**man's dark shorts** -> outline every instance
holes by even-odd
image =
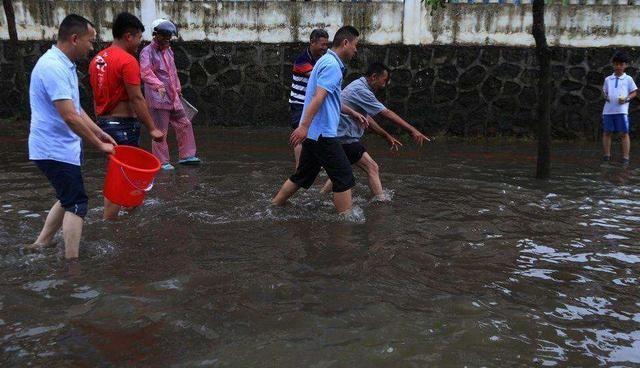
[[[118,145],[125,145],[137,147],[139,146],[140,136],[140,121],[136,118],[110,117],[98,117],[97,122],[98,126],[115,140]]]
[[[45,175],[55,190],[57,199],[60,201],[61,205],[65,210],[83,218],[86,216],[88,209],[88,198],[85,190],[80,166],[52,160],[34,160],[35,164]]]
[[[316,141],[307,138],[302,144],[302,150],[300,158],[300,162],[295,174],[290,177],[291,181],[300,187],[307,189],[311,186],[322,168],[324,168],[333,184],[333,192],[343,192],[352,188],[355,184],[354,178],[351,165],[343,149],[341,144],[337,138],[327,138],[321,137]]]
[[[362,157],[366,151],[366,148],[359,142],[345,143],[342,144],[343,149],[349,161],[352,165],[358,162]]]
[[[291,128],[295,130],[299,125],[299,123],[302,117],[303,109],[304,106],[301,104],[295,104],[291,103],[290,106],[290,111],[291,115],[290,122]]]

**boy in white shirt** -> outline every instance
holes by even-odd
[[[605,97],[605,103],[603,111],[603,138],[604,160],[606,162],[610,160],[611,155],[610,151],[612,134],[617,133],[621,134],[623,157],[622,161],[623,165],[628,165],[629,161],[630,144],[629,129],[629,120],[628,116],[629,102],[636,97],[637,91],[637,87],[632,77],[628,76],[625,72],[629,62],[629,56],[623,52],[617,52],[613,58],[614,74],[606,78],[604,82],[603,89]]]

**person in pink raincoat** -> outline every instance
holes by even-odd
[[[191,122],[185,113],[181,99],[181,86],[178,76],[170,43],[173,36],[177,36],[177,27],[167,19],[159,19],[153,22],[153,41],[141,51],[140,56],[141,77],[144,84],[145,97],[154,122],[157,128],[164,133],[164,140],[157,142],[152,142],[152,153],[161,161],[163,170],[171,170],[175,167],[171,164],[169,150],[166,138],[170,124],[175,131],[178,145],[180,164],[191,165],[198,164],[202,161],[196,156],[196,144]]]

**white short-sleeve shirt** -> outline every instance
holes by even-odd
[[[55,45],[38,60],[32,72],[30,87],[31,122],[29,138],[29,160],[53,160],[70,164],[80,166],[81,144],[81,138],[73,132],[57,111],[54,102],[61,100],[71,100],[77,111],[81,112],[76,65],[60,50]]]
[[[609,97],[609,101],[604,104],[603,115],[622,114],[628,114],[629,103],[619,104],[617,99],[620,97],[626,97],[633,92],[637,90],[637,87],[632,77],[628,76],[625,72],[618,78],[614,73],[606,78],[603,87],[604,94]]]

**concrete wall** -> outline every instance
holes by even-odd
[[[56,27],[66,14],[73,12],[85,15],[98,25],[100,38],[107,41],[111,39],[109,27],[115,14],[124,10],[135,13],[147,24],[157,17],[167,17],[178,23],[183,41],[243,42],[256,43],[288,43],[305,41],[313,28],[324,27],[332,33],[343,24],[352,24],[362,30],[366,43],[378,45],[397,44],[411,45],[442,44],[519,46],[530,46],[535,43],[530,35],[531,19],[530,5],[470,4],[451,4],[431,15],[420,0],[359,2],[314,1],[304,2],[278,1],[174,1],[152,0],[121,1],[67,0],[22,0],[14,2],[20,40],[49,40],[55,37]],[[586,47],[602,47],[616,45],[640,46],[640,6],[618,5],[548,5],[546,14],[547,32],[550,44],[557,46]],[[5,40],[8,36],[4,14],[0,19],[0,37]]]
[[[469,136],[514,135],[532,135],[535,119],[537,78],[538,74],[534,49],[499,46],[451,46],[364,45],[360,49],[358,57],[349,64],[345,84],[363,74],[369,62],[386,62],[392,69],[390,86],[378,97],[389,107],[428,133]],[[296,43],[289,44],[197,42],[180,42],[173,45],[184,95],[201,110],[194,123],[198,125],[257,126],[289,126],[288,100],[290,90],[292,59],[304,48],[304,44]],[[610,48],[553,48],[553,62],[552,128],[554,136],[568,138],[582,137],[594,139],[598,136],[603,102],[601,88],[605,76],[612,72],[610,60],[616,49]],[[11,116],[18,104],[15,88],[15,56],[9,52],[7,41],[1,41],[0,49],[0,118]],[[22,61],[30,71],[40,55],[50,47],[52,41],[25,41],[21,43],[26,55]],[[79,65],[82,104],[89,113],[93,111],[86,61]],[[631,121],[640,121],[640,109],[636,102],[631,103]],[[640,49],[629,49],[636,65],[640,65]],[[636,66],[626,71],[637,80],[640,75]]]

